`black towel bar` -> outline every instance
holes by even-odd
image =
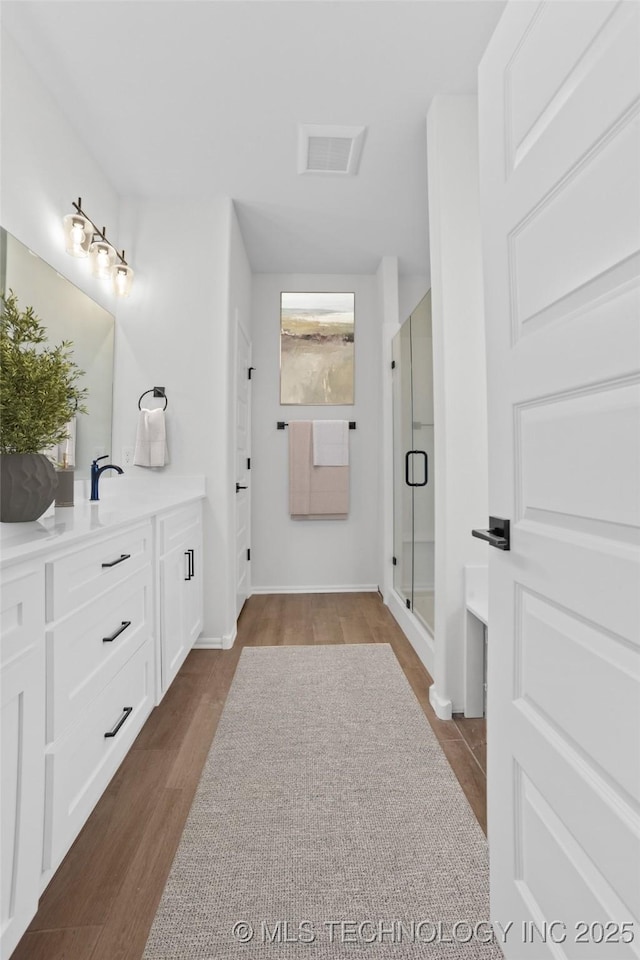
[[[277,430],[284,430],[290,423],[283,421],[277,421]],[[356,421],[349,421],[349,430],[356,430]]]

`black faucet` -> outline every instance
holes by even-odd
[[[90,501],[99,501],[99,478],[104,471],[112,469],[118,473],[123,474],[122,468],[114,464],[107,464],[101,467],[98,466],[98,460],[107,459],[109,455],[105,455],[95,459],[91,465],[91,492]]]

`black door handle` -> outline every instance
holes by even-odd
[[[419,487],[427,485],[428,479],[428,457],[426,452],[422,450],[409,450],[405,456],[405,484],[412,487]],[[409,478],[409,471],[410,459],[408,459],[414,455],[421,455],[424,459],[424,480],[421,482],[412,482]]]
[[[486,530],[480,529],[474,529],[471,531],[473,537],[487,541],[491,546],[504,551],[510,551],[510,520],[501,518],[489,517],[490,529]]]
[[[237,481],[235,485],[236,491],[236,493],[240,491],[241,490],[245,490],[249,488],[245,485],[241,485]]]
[[[194,549],[190,548],[184,552],[187,557],[188,561],[188,569],[187,576],[183,579],[188,580],[193,579],[194,573]]]
[[[112,642],[116,640],[118,636],[124,632],[131,625],[131,621],[122,621],[120,627],[111,635],[107,637],[102,637],[103,643]]]

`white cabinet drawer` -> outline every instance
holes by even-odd
[[[202,504],[197,502],[160,517],[158,522],[159,544],[159,552],[161,556],[182,545],[188,540],[193,539],[194,531],[200,532],[202,524]]]
[[[138,734],[153,706],[153,649],[151,641],[146,641],[88,708],[77,723],[51,747],[46,759],[46,810],[44,856],[44,869],[57,866],[78,833]]]
[[[134,652],[151,635],[151,570],[144,568],[101,596],[94,602],[71,615],[47,632],[47,743],[62,735],[67,726],[78,719],[82,712],[119,671]]]
[[[44,616],[44,584],[43,567],[36,571],[8,573],[3,579],[0,601],[0,668],[5,668],[14,661],[28,655],[35,645],[42,643]]]
[[[150,522],[121,531],[83,548],[46,563],[47,595],[46,613],[48,622],[62,617],[79,607],[95,599],[118,583],[131,577],[133,573],[150,563],[152,558],[152,532]]]

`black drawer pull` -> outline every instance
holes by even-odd
[[[187,576],[183,579],[188,580],[193,579],[194,573],[194,552],[191,548],[185,551],[185,555],[188,560],[188,569]]]
[[[102,568],[110,568],[124,561],[125,560],[130,558],[131,554],[122,554],[119,558],[113,561],[109,562],[102,563]]]
[[[120,627],[110,636],[102,638],[102,642],[105,643],[112,642],[116,640],[118,636],[124,632],[131,625],[132,621],[122,621]]]
[[[114,727],[109,731],[105,732],[104,737],[107,738],[111,738],[115,737],[125,722],[133,711],[133,707],[124,707],[123,710],[123,714]]]

